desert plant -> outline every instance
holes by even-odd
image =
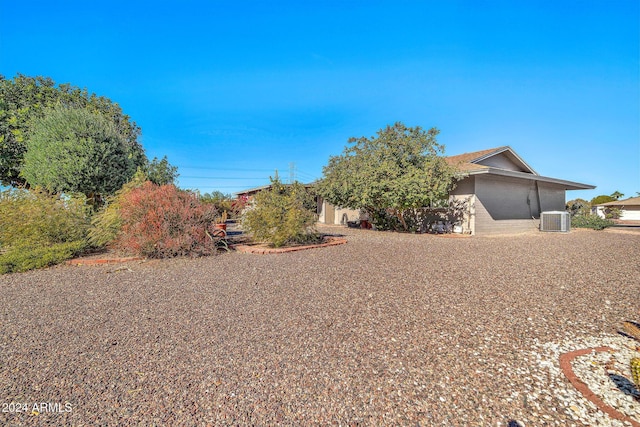
[[[638,341],[640,341],[640,327],[638,327],[635,323],[628,321],[623,321],[622,324],[624,333],[632,337]]]
[[[173,185],[158,186],[150,182],[145,182],[142,186],[135,188],[123,196],[119,202],[119,212],[121,220],[121,230],[113,246],[125,251],[153,258],[162,258],[178,256],[201,256],[215,253],[217,241],[212,237],[214,220],[218,213],[214,206],[202,204],[194,193],[180,190]]]
[[[606,219],[601,218],[596,215],[591,214],[589,215],[577,215],[571,218],[571,227],[578,228],[587,228],[597,230],[601,230],[614,225],[613,221]]]
[[[70,258],[79,253],[87,246],[86,235],[89,219],[89,213],[84,196],[54,196],[42,191],[32,190],[12,189],[0,193],[0,272],[5,273],[16,271],[23,271],[55,264]]]
[[[638,389],[640,389],[640,357],[636,357],[631,359],[630,364],[632,378]]]
[[[219,224],[225,224],[228,219],[228,214],[226,210],[224,210],[220,216],[217,216],[215,222]]]
[[[254,198],[255,205],[245,213],[242,222],[242,227],[253,236],[255,240],[268,243],[277,248],[288,244],[299,243],[305,243],[320,239],[314,228],[316,217],[315,213],[307,208],[311,205],[312,197],[304,186],[299,183],[284,186],[277,177],[272,180],[270,189],[259,192]]]

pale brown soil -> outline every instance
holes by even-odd
[[[200,259],[180,259],[99,266],[62,266],[31,272],[0,276],[0,405],[12,403],[69,402],[71,412],[40,414],[0,412],[1,425],[435,425],[505,425],[514,419],[529,425],[571,425],[559,402],[551,398],[536,410],[522,397],[508,401],[515,391],[526,397],[533,380],[522,374],[523,355],[534,343],[560,340],[569,331],[580,336],[614,332],[622,319],[638,319],[640,306],[640,234],[576,231],[569,234],[536,233],[513,237],[450,239],[434,236],[329,228],[325,232],[346,234],[348,244],[272,256],[232,253]]]

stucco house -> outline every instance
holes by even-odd
[[[272,185],[270,184],[269,184],[249,189],[243,190],[233,194],[235,195],[237,199],[241,199],[248,200],[252,198],[254,196],[261,191],[271,189]]]
[[[466,201],[467,209],[462,225],[462,232],[480,235],[495,234],[518,233],[539,228],[541,211],[565,211],[565,191],[570,190],[582,190],[595,188],[595,186],[540,175],[530,166],[509,146],[504,146],[480,151],[447,157],[449,163],[458,167],[465,175],[450,195],[451,200]],[[334,207],[325,201],[318,200],[319,222],[330,224],[344,223],[345,219],[354,220],[359,218],[359,211]]]
[[[540,213],[547,211],[565,211],[566,190],[577,190],[594,189],[595,186],[540,175],[530,166],[509,146],[495,148],[447,157],[449,163],[456,166],[466,175],[457,185],[451,194],[452,199],[470,199],[469,210],[463,229],[474,234],[493,234],[516,233],[539,228]]]
[[[594,207],[596,212],[600,217],[605,218],[607,211],[611,209],[619,209],[620,215],[618,222],[622,223],[629,222],[640,222],[640,197],[635,197],[622,200],[618,200],[599,204]]]

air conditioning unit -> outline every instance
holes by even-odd
[[[541,213],[540,227],[540,231],[551,232],[569,232],[570,230],[571,218],[569,213],[564,211],[548,211]]]

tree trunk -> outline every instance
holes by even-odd
[[[400,221],[403,227],[404,231],[408,231],[408,227],[404,218],[404,210],[396,210],[396,214]]]

